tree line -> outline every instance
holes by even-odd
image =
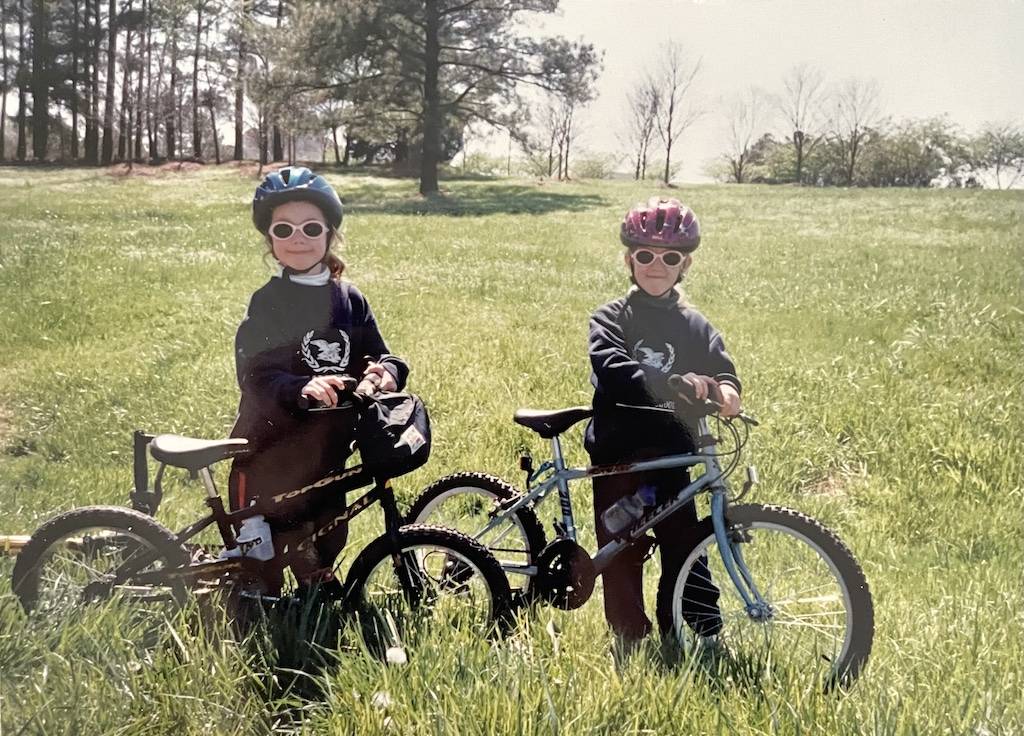
[[[522,16],[555,12],[558,0],[0,0],[0,160],[59,160],[98,165],[190,159],[219,161],[254,156],[262,162],[294,159],[297,139],[309,133],[328,135],[338,163],[385,161],[419,176],[422,193],[438,191],[438,167],[459,151],[464,128],[475,120],[507,129],[523,146],[536,145],[527,129],[532,118],[522,90],[535,87],[558,105],[562,157],[567,171],[573,108],[590,97],[602,60],[592,45],[556,37],[537,39],[521,33]],[[222,152],[217,129],[228,119],[234,122],[234,151]],[[9,116],[6,101],[17,94],[17,112]]]
[[[821,72],[804,63],[791,69],[784,78],[780,90],[774,94],[753,87],[725,102],[720,114],[727,136],[727,149],[707,170],[720,181],[830,186],[979,187],[987,180],[999,188],[1009,188],[1024,180],[1024,126],[1015,122],[989,122],[971,136],[945,116],[916,120],[896,120],[883,112],[879,85],[874,80],[850,79],[828,86]]]
[[[466,149],[466,133],[475,123],[508,131],[510,173],[512,143],[524,156],[528,172],[553,178],[569,178],[585,108],[594,99],[603,57],[590,43],[526,36],[520,20],[557,11],[558,0],[0,0],[0,160],[51,160],[99,165],[176,160],[225,160],[294,161],[303,138],[323,140],[339,165],[384,163],[419,178],[423,194],[438,190],[438,167]],[[1024,129],[1017,123],[989,124],[970,137],[945,118],[897,122],[883,114],[877,83],[854,79],[829,86],[815,68],[800,64],[786,75],[776,93],[749,88],[723,105],[718,118],[728,148],[707,170],[722,181],[864,186],[924,186],[936,181],[971,187],[988,174],[1000,188],[1024,179]],[[635,179],[658,178],[669,184],[679,167],[678,144],[692,124],[714,113],[694,96],[703,62],[689,59],[678,41],[662,46],[656,65],[635,75],[626,98],[619,153],[598,167],[607,174],[626,157]],[[218,129],[233,125],[233,150],[223,152]]]

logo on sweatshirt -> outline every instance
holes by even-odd
[[[664,373],[669,373],[674,363],[675,357],[675,352],[673,346],[667,343],[664,344],[665,352],[659,351],[643,345],[643,340],[639,340],[634,347],[634,357],[643,365],[657,369]]]
[[[314,331],[310,330],[304,337],[301,346],[301,355],[304,362],[313,369],[314,373],[340,373],[348,366],[350,351],[350,343],[348,335],[340,330],[335,331],[340,337],[340,342],[333,342],[326,339],[313,339]]]

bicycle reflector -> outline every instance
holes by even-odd
[[[749,465],[746,469],[747,480],[745,482],[742,489],[742,493],[745,494],[755,485],[759,482],[758,474],[755,467],[753,465]]]

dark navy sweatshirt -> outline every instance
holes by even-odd
[[[256,486],[270,489],[308,477],[313,479],[342,464],[348,453],[355,418],[349,411],[310,413],[297,410],[301,388],[314,376],[344,374],[360,378],[369,361],[380,362],[394,377],[401,391],[408,375],[407,363],[389,353],[368,302],[354,285],[332,279],[319,284],[302,283],[286,277],[274,277],[254,293],[235,337],[236,376],[241,392],[239,411],[231,436],[247,438],[261,457],[247,459],[243,464],[269,469],[273,475],[280,469],[280,478],[252,478]],[[301,465],[301,472],[291,472]]]
[[[589,346],[592,374],[594,416],[586,431],[586,446],[595,463],[613,463],[636,456],[638,451],[689,452],[693,449],[691,434],[685,423],[666,413],[623,409],[619,405],[672,408],[675,393],[668,386],[669,375],[692,372],[730,383],[740,392],[741,386],[733,360],[726,351],[721,335],[700,312],[686,304],[675,289],[660,297],[653,297],[634,287],[626,296],[606,304],[595,311],[590,320]]]

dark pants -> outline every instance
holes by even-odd
[[[283,464],[275,461],[273,453],[257,453],[233,464],[229,480],[230,509],[235,510],[266,497],[298,489],[320,479],[321,473],[310,474],[309,467],[300,463]],[[346,506],[346,496],[329,489],[313,489],[308,496],[265,515],[273,531],[277,550],[286,545],[290,546],[331,522]],[[317,539],[314,545],[315,552],[291,564],[293,571],[300,580],[322,568],[331,568],[347,541],[348,523],[340,523],[327,534]]]
[[[644,610],[643,595],[643,564],[644,548],[633,547],[622,552],[603,573],[604,605],[606,618],[613,631],[622,638],[639,639],[651,633],[652,625]],[[593,480],[594,492],[595,526],[599,547],[614,539],[605,528],[601,518],[604,511],[620,499],[634,493],[643,484],[655,486],[658,505],[670,499],[690,481],[686,469],[671,469],[640,474],[629,474],[599,477]],[[713,635],[721,629],[721,618],[718,606],[719,590],[711,581],[705,559],[701,558],[683,591],[688,610],[684,610],[684,618],[698,635]],[[692,501],[652,528],[659,544],[664,582],[666,574],[674,578],[683,562],[697,517],[695,505]],[[672,631],[671,610],[658,611],[659,628],[664,636]]]

